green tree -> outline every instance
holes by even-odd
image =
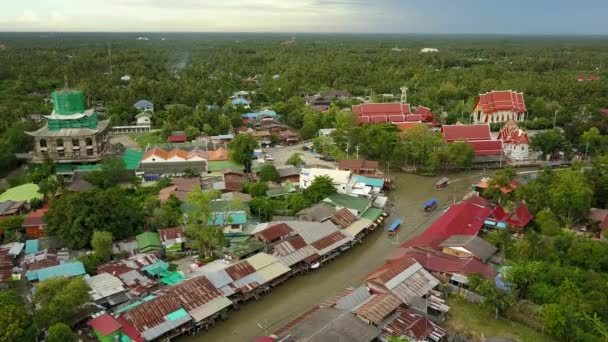
[[[30,318],[19,294],[13,290],[0,290],[0,306],[2,314],[0,314],[0,342],[7,342],[24,340],[26,330],[30,324]]]
[[[460,168],[470,168],[472,164],[475,155],[472,145],[462,142],[455,142],[447,145],[447,150],[448,158],[451,163]]]
[[[48,234],[59,238],[67,247],[78,249],[87,246],[95,230],[104,230],[109,232],[118,239],[130,237],[143,226],[143,214],[138,203],[124,190],[116,187],[105,190],[96,189],[85,193],[65,193],[58,199],[51,201],[49,210],[45,216]]]
[[[261,197],[256,197],[251,200],[249,204],[250,210],[252,214],[257,216],[260,220],[265,222],[271,220],[275,213],[276,207],[272,200],[267,198]]]
[[[21,224],[22,224],[24,220],[23,216],[8,216],[2,221],[0,221],[0,230],[3,234],[3,241],[6,243],[10,242],[19,241],[23,236],[22,232],[22,228]]]
[[[569,170],[557,173],[555,183],[549,188],[547,193],[550,207],[556,215],[560,217],[567,222],[574,222],[585,217],[591,207],[591,203],[593,196],[593,192],[584,175],[580,172],[576,170]]]
[[[189,140],[193,140],[200,135],[200,130],[193,126],[189,126],[185,128],[185,133],[188,139]]]
[[[89,293],[89,288],[83,279],[78,277],[72,278],[64,278],[59,277],[46,280],[39,283],[33,296],[34,302],[39,308],[35,317],[41,325],[49,327],[57,323],[65,323],[69,324],[77,312],[79,307],[90,300]]]
[[[304,164],[304,160],[302,158],[303,153],[297,152],[291,155],[286,162],[286,164],[295,166],[296,167],[300,167]]]
[[[313,203],[317,203],[327,197],[337,192],[336,188],[334,187],[332,179],[328,176],[317,176],[312,182],[309,187],[304,190],[304,195],[309,201]]]
[[[315,137],[317,133],[319,128],[317,120],[319,114],[311,110],[306,110],[303,116],[303,125],[301,131],[300,129],[300,134],[303,140],[311,139]]]
[[[281,142],[281,137],[279,135],[275,134],[271,134],[270,137],[270,142],[272,146],[279,145]]]
[[[189,208],[186,218],[187,234],[193,247],[201,252],[205,257],[209,257],[218,248],[222,247],[225,243],[225,239],[222,228],[214,225],[214,214],[211,209],[211,201],[219,196],[215,191],[205,192],[199,189],[197,189],[187,194],[186,203]]]
[[[554,236],[558,235],[561,231],[560,225],[555,215],[552,211],[546,209],[541,211],[536,215],[535,219],[538,224],[541,234],[549,236]]]
[[[569,310],[556,303],[552,303],[547,305],[543,307],[542,311],[544,319],[544,324],[546,329],[550,334],[559,338],[566,337],[569,333],[570,328],[567,316],[565,310]]]
[[[308,199],[301,193],[291,193],[287,195],[286,201],[288,210],[290,215],[295,215],[296,213],[309,207],[310,203]]]
[[[100,231],[96,230],[93,234],[91,240],[91,245],[96,256],[99,260],[104,261],[108,261],[112,254],[112,248],[113,238],[111,233],[106,231]]]
[[[251,162],[253,155],[254,151],[259,145],[257,141],[251,134],[241,133],[236,136],[235,139],[230,142],[229,146],[232,160],[239,164],[244,165]]]
[[[494,312],[494,318],[498,320],[499,314],[504,314],[509,307],[514,303],[514,299],[512,295],[509,291],[502,290],[497,288],[495,284],[493,279],[486,279],[476,284],[476,288],[472,288],[473,291],[486,298],[482,304],[490,309]]]
[[[263,182],[247,182],[243,183],[243,191],[248,194],[249,194],[253,197],[262,197],[266,196],[266,192],[269,188],[267,183]]]
[[[278,171],[275,167],[276,166],[269,164],[265,164],[259,171],[259,177],[261,182],[268,182],[270,181],[275,182],[279,182],[280,180],[280,175]]]
[[[51,342],[73,342],[77,341],[77,337],[75,333],[71,329],[69,326],[63,323],[57,323],[53,325],[48,329],[48,333],[46,341]]]
[[[84,178],[88,181],[99,188],[106,189],[113,187],[121,183],[132,182],[136,179],[126,168],[123,160],[115,158],[108,158],[103,161],[101,170],[92,171]]]
[[[539,151],[547,158],[552,154],[560,151],[564,147],[565,141],[560,131],[556,129],[550,130],[541,132],[537,134],[531,138],[530,147],[532,150]]]
[[[162,204],[158,207],[154,207],[150,221],[151,226],[157,229],[159,229],[176,226],[182,223],[183,217],[180,208],[181,202],[172,194],[165,203]],[[157,205],[156,199],[153,200],[155,201]]]
[[[605,136],[602,135],[597,127],[592,127],[581,135],[579,147],[579,151],[583,152],[587,155],[594,155],[604,150],[606,140]]]

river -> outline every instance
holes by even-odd
[[[478,181],[483,174],[481,170],[449,175],[451,184],[444,190],[434,190],[434,184],[440,177],[428,177],[399,173],[391,176],[395,179],[396,188],[391,195],[394,205],[394,212],[405,221],[396,237],[389,237],[383,230],[378,230],[369,235],[362,243],[314,272],[292,278],[275,288],[260,300],[243,304],[238,311],[231,310],[227,320],[219,322],[210,331],[194,336],[181,337],[180,341],[196,342],[209,341],[236,342],[245,342],[254,336],[270,334],[300,314],[349,286],[360,286],[363,277],[383,264],[385,259],[397,245],[424,231],[448,206],[462,198],[470,190],[472,183]],[[441,206],[432,213],[423,212],[422,203],[431,198],[438,198]],[[387,219],[390,223],[394,216]]]

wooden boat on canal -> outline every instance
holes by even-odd
[[[447,187],[449,182],[449,178],[445,177],[443,177],[435,183],[435,189],[442,189]]]
[[[388,235],[394,235],[399,229],[402,223],[401,219],[398,218],[388,227],[387,232],[388,230]]]

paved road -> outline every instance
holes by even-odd
[[[293,154],[297,152],[302,154],[301,158],[302,158],[308,166],[313,164],[320,165],[324,165],[332,167],[336,166],[336,162],[330,162],[324,161],[316,157],[310,151],[305,151],[301,148],[305,145],[303,143],[295,145],[280,147],[275,147],[266,149],[266,152],[270,154],[275,160],[274,165],[285,165],[288,158]]]

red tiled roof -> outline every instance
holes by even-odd
[[[293,231],[288,225],[284,223],[280,223],[269,227],[266,229],[258,233],[258,235],[262,237],[264,240],[269,241],[273,241],[283,236],[287,235]]]
[[[185,135],[173,135],[168,137],[168,142],[175,143],[179,143],[186,142],[187,140],[187,136]]]
[[[226,273],[235,281],[255,272],[257,271],[255,269],[249,262],[245,261],[241,261],[241,262],[234,264],[225,269]]]
[[[491,213],[491,209],[478,206],[468,202],[462,202],[452,206],[438,219],[420,235],[402,244],[403,247],[427,247],[436,250],[440,250],[439,244],[447,238],[453,235],[476,235],[483,225],[483,221],[489,217]]]
[[[498,140],[477,140],[475,141],[467,141],[466,143],[472,146],[476,156],[500,156],[503,152],[502,141]]]
[[[320,256],[316,253],[313,254],[305,258],[303,261],[308,264],[311,264],[316,261],[320,259]]]
[[[476,195],[474,195],[464,200],[464,202],[466,202],[477,205],[478,206],[484,207],[488,207],[490,205],[490,201],[487,199],[483,197]]]
[[[339,160],[338,167],[341,170],[349,170],[370,169],[378,169],[379,165],[378,161],[367,160],[349,159]]]
[[[432,252],[416,248],[407,248],[400,251],[403,256],[408,259],[413,258],[426,269],[432,272],[450,273],[463,275],[467,276],[474,273],[478,273],[485,278],[490,279],[496,276],[496,272],[490,267],[474,257],[468,258],[460,258],[440,252]]]
[[[22,223],[22,227],[37,226],[45,225],[43,218],[48,211],[49,210],[48,206],[44,206],[46,207],[41,208],[30,213],[25,219]]]
[[[421,122],[423,118],[423,116],[419,114],[411,114],[405,116],[405,121],[410,122]],[[390,122],[394,122],[396,121],[392,121]]]
[[[142,158],[142,160],[145,160],[153,156],[156,156],[164,160],[168,159],[167,158],[168,152],[160,148],[156,147],[154,147],[146,152]]]
[[[519,128],[515,122],[509,122],[500,131],[497,139],[501,140],[505,143],[513,144],[517,145],[522,144],[529,144],[530,142],[527,133]]]
[[[597,75],[579,75],[578,77],[577,75],[577,80],[580,81],[597,81],[601,79],[601,76]]]
[[[418,106],[415,111],[414,113],[422,116],[425,122],[432,121],[434,116],[430,108],[422,106]]]
[[[356,105],[352,106],[352,111],[359,116],[374,116],[378,115],[382,116],[393,115],[404,115],[411,114],[411,109],[409,104],[393,103],[371,103],[367,104]]]
[[[342,228],[345,228],[355,221],[357,220],[357,218],[351,211],[346,208],[342,208],[334,213],[330,218],[331,222]]]
[[[318,250],[321,250],[328,247],[337,242],[342,240],[347,237],[342,233],[343,232],[337,231],[331,234],[316,241],[311,244],[312,246]]]
[[[462,141],[481,140],[491,140],[490,129],[489,125],[485,124],[480,124],[478,125],[444,125],[441,130],[441,132],[446,142],[450,142],[462,140]]]
[[[480,110],[486,114],[491,114],[500,111],[510,111],[516,113],[522,113],[526,112],[526,107],[524,101],[523,93],[519,93],[514,91],[492,91],[485,94],[480,94],[474,107],[476,110]]]
[[[110,315],[106,313],[101,315],[89,321],[88,320],[88,325],[103,335],[106,336],[118,330],[122,327],[122,324]]]
[[[492,215],[495,220],[505,222],[510,226],[518,228],[522,228],[529,224],[529,222],[533,219],[533,215],[529,211],[525,205],[526,204],[521,204],[512,212],[506,212],[503,207],[499,205],[493,210]]]
[[[401,123],[392,123],[395,124],[401,131],[405,131],[412,128],[422,124],[423,123],[415,122],[403,122]]]

